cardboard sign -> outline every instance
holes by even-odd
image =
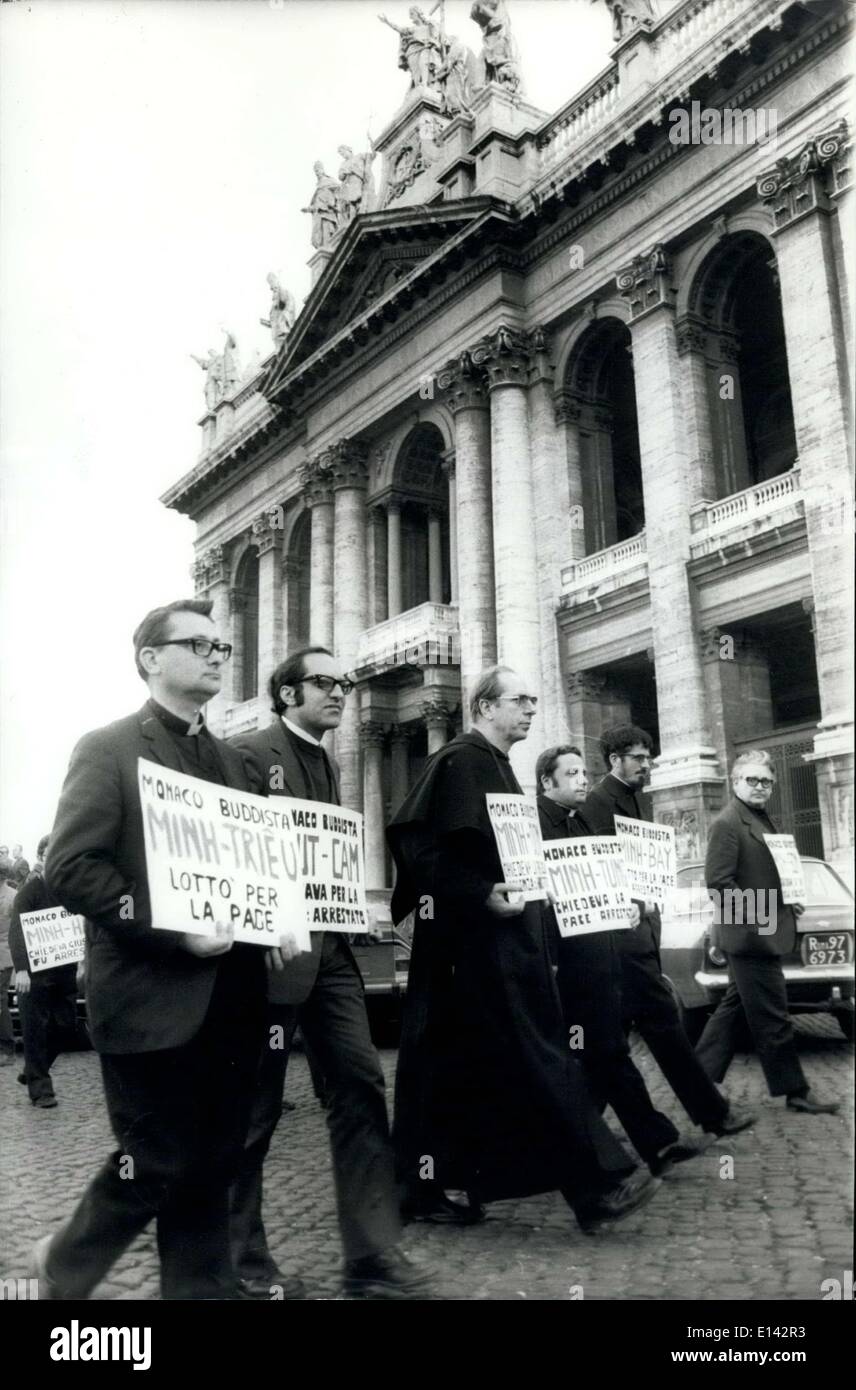
[[[676,886],[676,855],[675,832],[672,826],[657,824],[616,815],[614,819],[616,834],[623,853],[631,895],[635,899],[654,902],[662,905],[669,902]]]
[[[523,794],[486,794],[486,802],[500,857],[504,883],[523,896],[524,901],[544,900],[546,896],[546,871],[537,805]]]
[[[69,913],[63,908],[58,906],[53,908],[23,913],[20,918],[31,973],[80,962],[84,956],[84,917]]]
[[[337,931],[347,933],[365,933],[372,925],[366,898],[363,836],[363,816],[358,812],[342,807],[306,800],[278,798],[275,803],[282,806],[290,817],[296,835],[301,835],[306,849],[304,895],[307,926],[315,931]]]
[[[236,941],[272,946],[284,932],[294,933],[302,950],[311,949],[305,913],[306,865],[311,863],[312,847],[306,834],[295,826],[285,798],[268,799],[201,780],[139,758],[138,773],[153,927],[214,937],[217,923],[232,924]]]
[[[806,892],[802,862],[793,834],[774,834],[764,833],[764,839],[773,858],[780,878],[782,898],[783,904],[806,904]]]
[[[548,876],[548,885],[555,899],[554,908],[561,937],[568,937],[619,929],[630,929],[631,897],[620,843],[615,837],[573,837],[544,843],[544,855]]]

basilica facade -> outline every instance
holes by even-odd
[[[779,774],[773,812],[805,852],[847,865],[853,826],[850,598],[852,557],[851,394],[853,277],[847,6],[837,0],[684,0],[623,29],[606,68],[553,115],[536,109],[511,85],[487,80],[454,112],[436,89],[416,82],[375,146],[381,165],[376,196],[314,250],[312,288],[295,322],[254,376],[208,402],[198,462],[162,498],[197,524],[195,580],[235,652],[209,722],[227,738],[271,719],[265,685],[275,662],[311,640],[330,647],[357,682],[335,742],[345,803],[365,811],[368,887],[389,887],[383,829],[430,753],[466,724],[466,688],[479,669],[499,659],[525,674],[540,702],[531,737],[511,753],[522,784],[531,788],[536,754],[551,742],[578,743],[594,776],[603,772],[596,739],[604,725],[631,720],[652,731],[657,755],[650,788],[655,819],[675,825],[682,862],[703,860],[707,827],[727,795],[727,768],[737,752],[760,745],[773,753]]]

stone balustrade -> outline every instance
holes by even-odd
[[[358,645],[357,668],[359,672],[379,671],[398,666],[423,667],[429,665],[460,665],[461,643],[457,605],[425,603],[367,629],[361,634]]]
[[[556,114],[537,136],[539,174],[561,161],[573,150],[583,145],[587,137],[595,130],[607,124],[619,99],[619,76],[617,67],[611,66],[602,72]]]
[[[629,539],[619,542],[600,551],[564,566],[561,571],[561,585],[563,595],[596,586],[607,580],[620,580],[641,567],[647,568],[647,554],[646,537],[644,531]]]
[[[751,524],[755,530],[766,529],[768,522],[780,523],[787,511],[801,511],[800,470],[796,464],[791,470],[752,487],[715,502],[703,501],[691,508],[691,523],[693,534],[690,551],[694,557],[710,548],[707,542]]]

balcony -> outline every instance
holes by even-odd
[[[691,528],[690,555],[692,560],[698,560],[736,545],[744,551],[752,552],[759,541],[774,540],[782,528],[804,519],[804,503],[801,495],[799,466],[795,465],[790,471],[716,502],[702,502],[691,508]]]
[[[397,668],[414,670],[431,665],[460,665],[460,635],[457,605],[436,604],[427,602],[365,630],[360,636],[356,666],[357,675],[363,679]]]
[[[565,607],[627,587],[640,581],[647,581],[648,567],[646,536],[643,530],[638,535],[563,566],[561,572],[561,605]]]

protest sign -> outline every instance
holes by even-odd
[[[486,794],[486,802],[500,857],[504,883],[523,896],[524,901],[542,900],[546,898],[546,870],[537,807],[534,801],[521,794]]]
[[[632,898],[662,904],[669,902],[676,886],[676,856],[675,833],[672,826],[633,819],[616,815],[614,819],[616,834],[622,849]]]
[[[544,856],[547,868],[548,886],[553,896],[557,923],[562,938],[604,931],[630,928],[631,897],[620,844],[615,837],[575,837],[547,842],[544,846]]]
[[[301,827],[312,847],[304,890],[307,926],[316,931],[336,931],[348,933],[365,933],[372,926],[366,898],[363,840],[363,816],[358,812],[342,807],[307,800],[289,799],[280,803],[288,808],[297,829]]]
[[[268,799],[198,779],[140,758],[137,763],[153,927],[213,937],[217,923],[232,924],[235,940],[275,946],[283,933],[292,932],[303,950],[311,949],[305,921],[305,881],[312,854],[311,837],[293,822],[287,799]]]
[[[31,973],[79,962],[84,957],[84,917],[68,913],[63,907],[55,907],[21,914],[20,919]]]
[[[764,833],[764,839],[773,858],[780,878],[782,900],[783,904],[806,904],[806,893],[802,863],[794,837],[790,834],[772,834]]]

